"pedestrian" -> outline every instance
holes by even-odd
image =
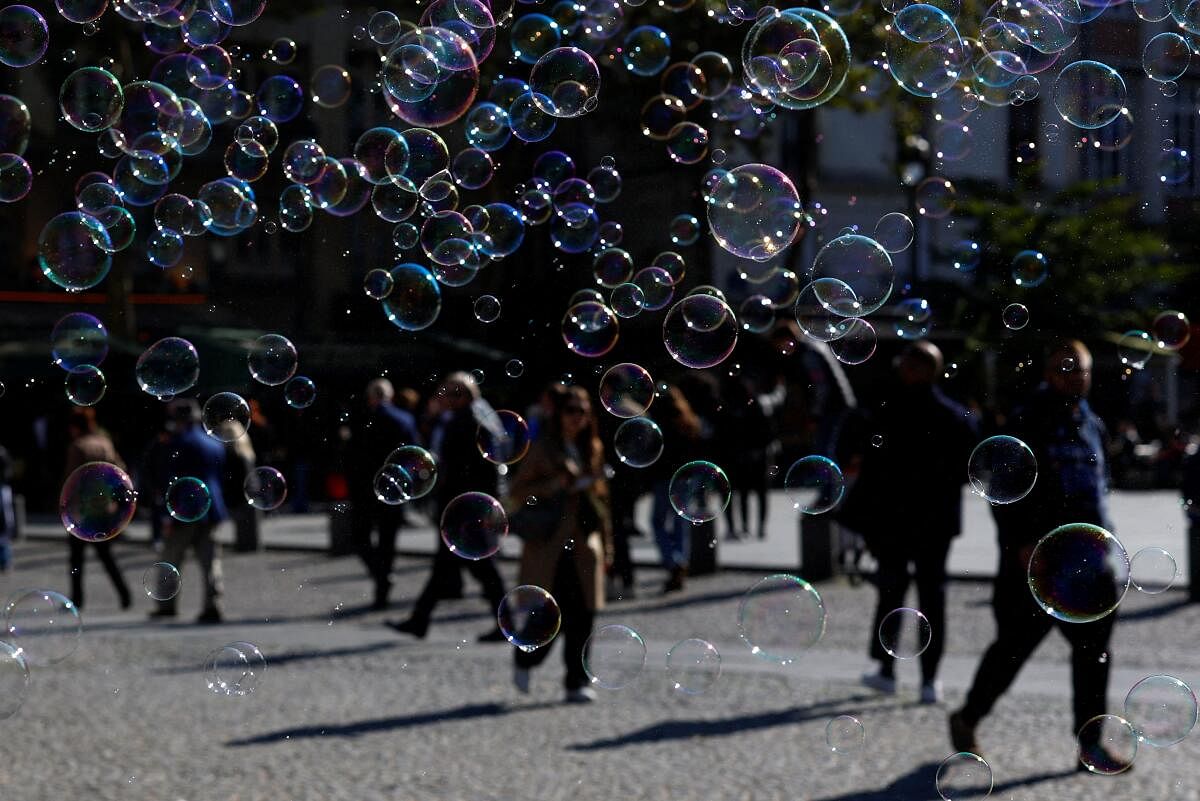
[[[90,462],[107,462],[124,470],[125,465],[108,434],[99,427],[94,409],[90,407],[76,407],[68,414],[67,429],[69,442],[66,453],[64,479],[80,466]],[[72,587],[72,600],[77,608],[84,608],[84,577],[85,549],[90,545],[98,557],[117,593],[122,609],[128,609],[132,604],[132,597],[128,586],[113,555],[110,541],[89,543],[69,534],[70,566],[70,575]]]
[[[773,440],[770,422],[763,405],[744,377],[729,377],[722,386],[722,403],[716,419],[716,440],[720,449],[720,464],[725,469],[730,482],[733,496],[724,509],[727,526],[726,539],[737,540],[751,536],[749,517],[750,496],[757,498],[756,533],[759,540],[766,538],[766,523],[769,510],[768,491],[768,459]],[[740,512],[740,528],[735,525],[735,504]]]
[[[1181,491],[1183,504],[1188,523],[1188,550],[1189,576],[1197,576],[1197,579],[1189,582],[1189,602],[1200,603],[1200,449],[1193,445],[1183,462]]]
[[[871,439],[851,447],[860,459],[859,475],[838,513],[838,522],[861,535],[878,564],[875,579],[879,597],[871,630],[869,656],[878,663],[878,672],[863,675],[862,683],[887,695],[896,693],[895,659],[884,646],[897,641],[901,619],[888,613],[905,606],[905,596],[914,574],[919,606],[931,626],[929,643],[920,656],[922,679],[920,699],[925,705],[941,702],[942,690],[937,675],[946,637],[945,606],[946,563],[952,540],[961,533],[961,489],[966,477],[966,464],[978,438],[977,424],[966,408],[946,397],[936,385],[943,369],[943,354],[933,343],[923,340],[911,343],[894,362],[894,383],[867,415],[862,429]],[[897,509],[916,508],[921,510],[921,526],[909,528],[896,525]]]
[[[652,410],[652,416],[661,429],[663,437],[663,452],[650,468],[652,498],[651,509],[651,525],[664,569],[669,573],[662,590],[664,594],[682,590],[685,585],[691,554],[691,527],[676,511],[670,502],[669,487],[674,471],[684,464],[695,459],[699,452],[703,427],[702,422],[678,387],[669,385],[659,392]]]
[[[12,542],[16,532],[17,522],[13,491],[11,486],[12,476],[12,461],[8,451],[0,445],[0,573],[8,573],[12,567]]]
[[[519,507],[531,496],[561,505],[562,513],[557,526],[543,539],[525,538],[521,559],[519,583],[534,585],[550,591],[561,611],[566,700],[573,703],[590,702],[597,698],[584,669],[584,647],[591,634],[596,611],[604,605],[605,564],[611,564],[612,542],[603,449],[588,395],[580,386],[560,387],[550,394],[551,415],[543,421],[542,433],[518,467],[510,492],[510,506]],[[548,645],[532,651],[514,650],[514,684],[523,694],[529,691],[531,669],[543,662],[552,647]]]
[[[1070,339],[1051,346],[1045,366],[1045,380],[1024,407],[1013,412],[1007,432],[1025,442],[1035,453],[1038,474],[1029,495],[1014,503],[991,507],[998,531],[1000,559],[992,597],[997,636],[983,656],[963,707],[949,717],[950,736],[955,750],[979,754],[975,728],[1010,685],[1046,634],[1056,626],[1071,645],[1074,727],[1082,756],[1086,755],[1088,764],[1103,765],[1106,773],[1129,767],[1100,744],[1098,727],[1083,727],[1092,718],[1105,714],[1109,675],[1113,661],[1109,646],[1116,613],[1088,622],[1065,622],[1049,615],[1035,602],[1027,582],[1029,560],[1039,539],[1062,524],[1088,523],[1112,530],[1107,506],[1106,429],[1086,400],[1092,381],[1092,355],[1083,343]],[[1076,769],[1086,769],[1083,759]]]
[[[365,411],[355,422],[351,440],[351,457],[352,539],[354,547],[373,582],[374,594],[372,609],[381,610],[387,608],[391,587],[391,570],[395,553],[395,540],[403,515],[399,507],[383,503],[375,494],[374,479],[392,451],[403,445],[419,445],[420,441],[414,416],[394,405],[395,391],[391,381],[377,377],[368,383],[365,393]],[[372,543],[372,531],[377,529],[377,541]]]
[[[184,521],[171,516],[165,521],[162,559],[183,573],[182,566],[189,549],[193,550],[200,569],[203,585],[203,608],[196,622],[200,624],[216,624],[222,622],[221,599],[223,591],[220,547],[216,538],[216,530],[228,517],[224,494],[226,446],[200,428],[201,413],[199,404],[191,398],[174,400],[167,407],[168,429],[172,432],[161,474],[155,478],[156,485],[168,488],[177,479],[187,477],[199,479],[207,488],[210,500],[208,511],[195,521]],[[172,618],[176,616],[176,597],[158,601],[157,608],[151,613],[150,618]]]
[[[466,492],[481,492],[495,497],[498,493],[497,467],[483,458],[476,444],[480,423],[496,413],[481,396],[477,383],[469,373],[456,372],[448,374],[439,387],[429,409],[439,419],[433,430],[431,446],[438,463],[438,480],[435,488],[436,520],[440,521],[447,505],[455,498]],[[387,623],[394,630],[421,638],[426,636],[433,612],[439,601],[461,592],[461,570],[465,567],[480,584],[493,616],[505,593],[503,584],[492,558],[466,560],[452,553],[439,534],[430,575],[407,620]],[[497,625],[478,638],[480,642],[499,642],[505,640]]]

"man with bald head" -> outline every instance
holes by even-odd
[[[839,522],[862,535],[878,563],[876,583],[879,595],[868,653],[879,664],[878,672],[863,675],[863,684],[887,694],[896,693],[894,659],[880,640],[894,641],[899,633],[900,619],[888,613],[905,606],[905,596],[914,574],[920,608],[930,622],[930,644],[920,656],[922,673],[921,703],[933,704],[941,701],[941,687],[936,677],[945,641],[945,598],[946,562],[951,542],[961,531],[961,492],[968,456],[977,439],[975,421],[965,408],[946,397],[935,385],[943,370],[943,354],[933,343],[923,340],[911,343],[894,362],[895,382],[865,420],[864,442],[858,449],[862,460],[859,475],[839,514]]]
[[[978,754],[975,727],[1016,678],[1018,672],[1050,630],[1057,626],[1072,648],[1073,732],[1078,736],[1082,758],[1077,769],[1093,766],[1101,772],[1117,772],[1129,766],[1100,746],[1098,727],[1083,727],[1090,719],[1106,713],[1106,696],[1112,659],[1108,647],[1116,613],[1088,622],[1066,622],[1050,616],[1035,602],[1028,585],[1028,565],[1035,545],[1043,536],[1063,524],[1086,523],[1112,529],[1107,507],[1106,433],[1103,424],[1087,403],[1092,377],[1092,355],[1084,344],[1076,340],[1062,340],[1049,347],[1043,382],[1024,407],[1015,411],[1006,432],[1026,443],[1035,452],[1038,474],[1030,494],[1014,503],[992,506],[1000,547],[1000,562],[994,586],[993,605],[997,631],[995,640],[985,653],[963,707],[949,718],[953,748]]]

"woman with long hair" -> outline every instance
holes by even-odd
[[[584,645],[590,636],[596,611],[604,605],[604,567],[611,562],[612,542],[603,449],[589,396],[581,387],[554,385],[547,396],[548,413],[538,436],[519,466],[510,489],[510,507],[518,509],[528,503],[562,505],[557,524],[540,538],[527,531],[520,566],[520,583],[535,585],[549,591],[558,603],[562,617],[560,632],[564,650],[566,701],[587,702],[596,699],[583,666]],[[515,650],[514,682],[521,692],[529,692],[530,670],[542,662],[553,644],[528,652]]]

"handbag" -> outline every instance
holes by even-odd
[[[512,533],[528,542],[543,542],[548,540],[555,534],[562,522],[565,506],[564,492],[533,505],[525,503],[509,517],[509,528]]]

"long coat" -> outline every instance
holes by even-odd
[[[560,555],[566,550],[572,552],[585,603],[590,610],[602,609],[604,602],[604,567],[612,550],[611,519],[601,453],[596,454],[591,465],[574,465],[578,470],[572,471],[568,464],[570,459],[561,445],[545,437],[535,442],[520,463],[509,492],[509,510],[519,508],[531,495],[546,502],[559,493],[566,491],[563,515],[557,528],[550,537],[542,541],[526,541],[521,555],[520,583],[536,585],[552,592]],[[580,511],[584,503],[591,503],[597,514],[591,516],[600,522],[595,530],[585,532],[580,529]],[[574,476],[590,476],[596,481],[585,490],[562,489],[576,482]]]

